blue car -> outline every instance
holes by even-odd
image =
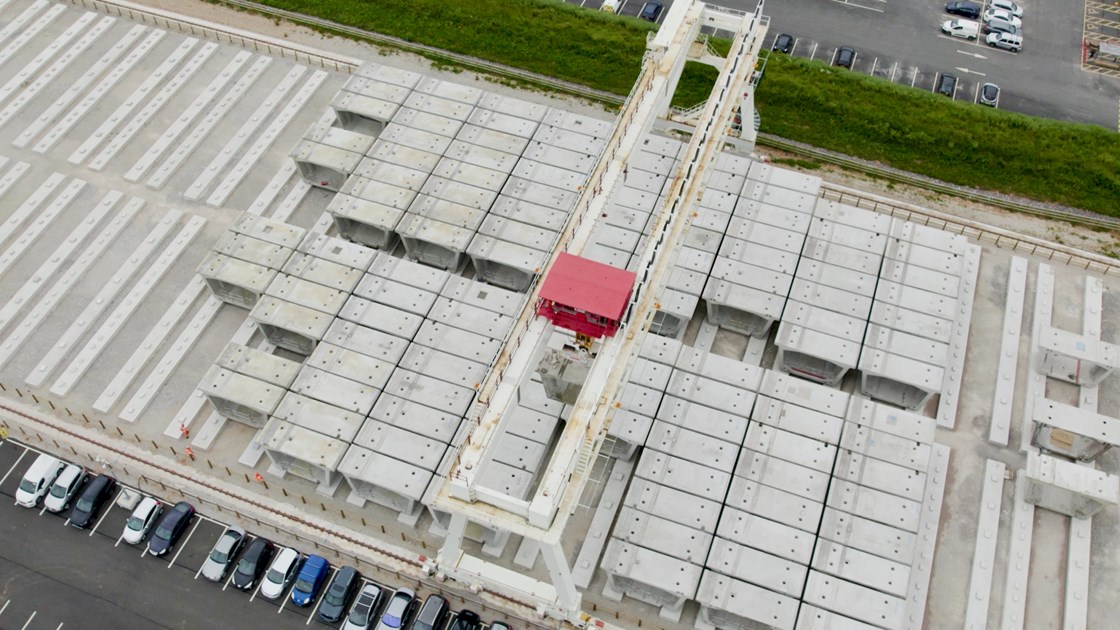
[[[311,555],[306,558],[296,579],[291,595],[291,600],[294,605],[303,607],[309,605],[316,597],[324,582],[330,567],[329,563],[325,558],[315,555]]]

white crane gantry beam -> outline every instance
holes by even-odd
[[[707,172],[722,149],[730,124],[753,74],[768,20],[762,16],[762,2],[753,13],[733,12],[695,2],[675,2],[657,34],[649,43],[642,72],[622,111],[601,158],[540,277],[544,277],[562,250],[578,256],[588,241],[595,221],[609,205],[615,187],[622,182],[627,162],[660,115],[667,110],[690,47],[704,24],[735,31],[732,46],[663,204],[658,210],[637,268],[638,278],[624,325],[617,335],[604,341],[533,497],[528,501],[484,487],[479,483],[515,398],[519,383],[528,373],[550,326],[535,314],[540,283],[536,284],[478,397],[482,412],[433,500],[436,508],[452,513],[453,523],[439,561],[439,569],[456,578],[463,556],[459,545],[466,519],[538,541],[553,579],[555,606],[569,613],[578,612],[579,600],[563,557],[556,553],[563,530],[585,486],[592,462],[597,457],[615,400],[652,320],[692,212],[703,193]]]

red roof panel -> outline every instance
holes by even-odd
[[[614,320],[621,319],[635,281],[635,273],[566,253],[561,253],[549,271],[540,290],[539,297]]]

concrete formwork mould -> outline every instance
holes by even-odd
[[[401,368],[426,374],[455,385],[473,388],[479,387],[485,378],[488,365],[460,357],[454,354],[414,344],[409,347],[400,363]]]
[[[911,564],[915,559],[915,551],[918,538],[917,534],[847,512],[826,507],[819,532],[820,538],[828,540],[906,565]]]
[[[590,135],[566,128],[542,124],[537,130],[532,139],[548,144],[581,153],[599,155],[606,143],[605,137]]]
[[[394,125],[399,125],[427,131],[447,138],[449,143],[456,135],[463,125],[463,121],[438,115],[407,107],[402,107],[392,121]]]
[[[600,218],[603,223],[626,230],[639,233],[648,231],[651,219],[651,215],[649,211],[632,208],[613,203]]]
[[[815,316],[805,325],[782,321],[775,342],[779,349],[775,364],[775,369],[830,386],[838,385],[848,370],[856,368],[859,359],[861,338],[852,339],[841,336],[846,325],[856,321],[851,318],[819,308],[809,308]]]
[[[705,569],[695,598],[701,605],[695,626],[702,629],[750,630],[760,622],[780,630],[792,630],[797,615],[798,605],[797,599],[782,595],[740,580]]]
[[[378,138],[379,142],[387,142],[402,145],[406,147],[442,156],[451,144],[453,138],[420,128],[400,124],[390,123]]]
[[[373,83],[365,79],[355,77],[351,80],[355,83],[353,91],[349,90],[350,82],[332,98],[330,106],[336,113],[338,127],[376,137],[380,134],[401,105],[380,93],[370,94]],[[357,82],[368,84],[370,88],[357,84]]]
[[[517,157],[521,155],[529,143],[529,139],[521,136],[508,133],[482,126],[468,123],[464,125],[456,137],[455,142],[464,144]],[[448,153],[451,158],[462,159],[456,155]]]
[[[306,365],[341,376],[380,390],[384,387],[395,365],[384,356],[375,357],[326,342],[321,342],[306,361]]]
[[[474,105],[414,91],[406,99],[404,106],[416,110],[459,121],[465,121],[474,109]]]
[[[393,374],[385,388],[385,392],[399,397],[426,405],[435,409],[462,417],[467,411],[473,399],[475,392],[474,388],[459,387],[425,375],[398,368]]]
[[[486,92],[478,88],[455,82],[443,81],[432,77],[424,76],[416,85],[414,89],[419,93],[428,94],[442,98],[472,105],[477,104]]]
[[[640,147],[641,152],[657,155],[666,156],[673,158],[679,158],[686,146],[686,144],[678,140],[654,132],[646,136],[642,141]],[[718,165],[722,160],[722,156],[727,154],[721,154],[721,158],[717,158],[717,169],[719,169]]]
[[[351,295],[339,313],[337,318],[405,340],[413,338],[424,320],[423,316],[403,311],[395,307],[383,304],[354,295]]]
[[[570,130],[576,132],[599,138],[604,138],[608,136],[613,126],[613,122],[594,118],[568,111],[554,108],[550,108],[543,119],[543,124]]]
[[[790,189],[762,183],[752,179],[747,179],[741,194],[741,198],[757,201],[789,210],[808,214],[812,213],[817,197],[815,193],[796,192]]]
[[[529,179],[536,182],[545,183],[569,191],[579,193],[587,179],[587,173],[572,170],[543,162],[531,160],[524,156],[518,162],[512,173],[513,176]]]
[[[816,533],[823,507],[821,502],[814,501],[738,476],[734,476],[730,485],[726,503],[728,507],[776,521],[812,534]]]
[[[514,317],[519,311],[522,305],[528,298],[525,294],[512,291],[456,276],[451,276],[440,295],[449,299],[489,311]]]
[[[386,66],[372,62],[365,62],[353,71],[355,76],[372,79],[382,83],[406,88],[410,90],[416,87],[424,77],[424,75],[390,66]]]
[[[468,248],[468,253],[481,280],[515,291],[526,290],[547,259],[548,251],[555,240],[557,232],[492,214],[483,221]]]
[[[475,108],[466,122],[476,126],[482,127],[507,134],[523,138],[527,140],[532,138],[539,125],[536,121],[491,110]]]
[[[353,444],[349,446],[338,467],[338,473],[344,478],[351,489],[347,497],[348,503],[361,507],[369,501],[398,512],[398,519],[408,523],[415,523],[423,511],[423,505],[419,502],[432,478],[432,472],[395,458]]]
[[[477,187],[497,192],[501,190],[510,171],[501,171],[444,156],[433,171],[433,175]]]
[[[811,260],[823,262],[864,274],[877,274],[882,262],[882,255],[874,252],[851,247],[816,236],[812,235],[806,238],[802,252],[802,256]]]
[[[384,392],[378,399],[370,413],[369,417],[413,432],[444,443],[451,443],[461,423],[461,416],[440,411],[417,402],[407,400]]]
[[[376,302],[410,313],[423,316],[429,311],[437,296],[437,293],[399,282],[395,280],[367,273],[354,291],[354,295],[369,300]]]
[[[484,92],[477,104],[479,108],[516,116],[535,121],[541,121],[549,110],[547,106],[491,92]]]
[[[291,391],[328,403],[364,416],[369,413],[381,390],[345,376],[305,365],[291,386]]]
[[[399,459],[429,472],[436,470],[448,446],[445,442],[431,438],[395,425],[382,422],[372,418],[367,418],[353,439],[353,444],[395,459]]]
[[[750,418],[759,423],[826,443],[834,445],[839,443],[843,427],[843,418],[768,396],[758,395]]]
[[[391,249],[395,244],[397,236],[396,231],[400,220],[405,214],[404,209],[340,192],[334,196],[326,209],[342,237],[361,244],[378,249]],[[373,195],[373,189],[388,187],[401,199],[407,198],[408,202],[397,201],[406,205],[414,196],[413,192],[374,182],[370,191],[362,194]]]
[[[603,591],[604,597],[619,602],[625,595],[661,608],[661,617],[674,621],[678,619],[686,602],[695,597],[702,570],[700,566],[642,547],[630,544],[614,538],[608,544],[600,566],[607,575],[607,581]]]
[[[349,293],[295,276],[280,272],[266,290],[265,295],[319,311],[332,316],[338,314]]]
[[[496,443],[492,460],[529,473],[534,476],[538,473],[547,453],[546,445],[526,439],[508,432],[504,432]]]
[[[336,471],[348,446],[346,442],[273,417],[262,431],[262,435],[267,436],[263,448],[272,463],[268,470],[269,474],[280,477],[291,474],[318,484],[317,491],[332,495],[341,479]]]
[[[715,166],[716,170],[743,176],[748,176],[751,166],[757,162],[748,157],[727,152],[723,152],[717,156]]]
[[[486,488],[498,491],[519,499],[523,499],[527,497],[531,488],[533,477],[531,473],[496,460],[491,460],[487,469],[479,481],[480,485]],[[508,531],[496,530],[491,530],[495,546],[503,546],[510,535]]]
[[[756,585],[787,596],[799,597],[808,570],[806,566],[752,548],[738,543],[717,537],[713,542],[704,566],[710,571]]]
[[[263,427],[280,402],[287,389],[277,385],[214,365],[206,373],[199,382],[198,388],[214,406],[218,413],[223,417],[241,422],[255,428]]]
[[[501,349],[501,340],[491,338],[471,331],[430,320],[426,320],[414,339],[413,343],[444,352],[485,365],[488,365]]]
[[[750,180],[816,196],[819,192],[823,180],[819,177],[810,175],[775,166],[767,163],[751,160],[747,175]]]
[[[522,157],[526,159],[560,168],[586,176],[594,169],[598,156],[594,154],[578,152],[533,140],[524,152]]]
[[[694,461],[648,448],[642,452],[634,473],[637,477],[712,501],[720,502],[726,494],[731,478],[731,474]]]
[[[415,192],[419,192],[428,180],[430,173],[410,165],[401,165],[372,158],[364,158],[354,172],[354,177],[374,181]],[[356,191],[362,190],[359,186],[361,180],[356,180],[354,184],[348,183],[341,192],[365,197]]]
[[[428,319],[435,322],[475,333],[491,339],[500,340],[505,338],[513,324],[512,316],[502,314],[489,311],[473,305],[455,301],[449,298],[441,297],[436,302],[428,315]]]
[[[206,255],[196,271],[204,280],[214,296],[226,303],[248,309],[252,308],[278,273],[277,269],[257,264],[211,251]]]
[[[694,564],[702,564],[712,542],[713,536],[660,517],[626,507],[619,512],[618,520],[613,530],[613,537],[627,543],[635,545]]]
[[[741,190],[746,180],[745,175],[742,175],[716,170],[710,174],[707,184],[708,188],[714,190],[737,195]]]
[[[363,415],[304,395],[293,391],[288,391],[273,413],[273,417],[313,431],[319,434],[348,443],[352,441],[366,419]]]
[[[460,133],[457,139],[453,141],[441,159],[461,162],[467,164],[485,168],[504,173],[511,173],[519,157],[517,153],[493,148],[463,140],[464,133]],[[497,134],[497,133],[485,129],[486,133]]]
[[[1120,420],[1091,411],[1044,398],[1034,400],[1032,418],[1033,429],[1032,444],[1047,452],[1083,461],[1094,461],[1114,446],[1120,445]]]
[[[833,470],[837,450],[834,445],[768,425],[754,422],[749,425],[743,446],[753,451],[775,457],[827,474]]]
[[[374,97],[401,106],[412,91],[412,87],[383,80],[375,76],[362,76],[354,73],[347,81],[340,92],[348,92],[370,97]]]
[[[370,267],[378,253],[367,247],[345,241],[345,240],[319,233],[309,233],[296,248],[298,252],[332,264],[341,267],[354,270],[363,271]]]
[[[655,416],[657,420],[689,429],[713,438],[734,444],[741,444],[746,432],[748,423],[745,417],[699,402],[690,401],[667,394],[663,398]]]
[[[356,169],[366,153],[372,147],[375,137],[337,127],[330,127],[321,133],[314,127],[289,155],[295,162],[304,180],[314,186],[337,192]]]
[[[810,562],[815,542],[815,535],[783,523],[730,507],[725,507],[722,511],[716,533],[721,538],[758,549],[767,553],[806,565]]]
[[[719,519],[720,509],[720,502],[703,498],[699,496],[636,477],[631,483],[623,502],[627,507],[658,516],[703,532],[714,532]]]
[[[266,295],[258,300],[249,315],[269,342],[276,346],[304,355],[309,355],[327,332],[335,315]]]
[[[565,191],[548,185],[516,177],[510,177],[501,191],[502,196],[525,201],[561,212],[566,216],[574,206],[578,198],[578,194],[569,191]]]
[[[431,173],[442,158],[441,154],[422,149],[400,142],[391,142],[380,138],[367,153],[365,163],[370,165],[381,162],[407,167],[418,171]],[[400,127],[400,135],[416,135],[421,136],[425,132],[405,127]],[[422,144],[422,137],[412,144]]]
[[[1029,452],[1025,470],[1026,486],[1025,499],[1028,503],[1076,518],[1087,519],[1106,507],[1114,507],[1120,504],[1120,477],[1103,471],[1069,462],[1043,454]]]
[[[829,474],[798,463],[749,448],[742,448],[733,474],[814,501],[823,502],[826,497],[829,480]],[[773,444],[752,442],[749,446],[756,446],[764,448],[772,448]],[[774,449],[780,452],[782,447],[778,446]]]
[[[341,264],[322,258],[300,252],[295,252],[283,266],[282,271],[286,275],[297,277],[323,286],[333,290],[349,293],[355,288],[364,272],[360,269]]]
[[[408,341],[397,336],[341,319],[337,319],[330,324],[323,340],[338,346],[359,352],[368,356],[380,358],[395,364],[406,350]]]
[[[673,157],[643,152],[639,152],[632,157],[627,164],[627,171],[623,184],[630,184],[629,172],[634,171],[636,178],[640,172],[643,177],[653,176],[659,178],[668,178],[678,164],[678,160]]]
[[[421,194],[443,199],[483,211],[488,210],[497,196],[497,191],[491,190],[444,178],[432,176],[425,183],[421,190]]]
[[[1041,365],[1038,370],[1046,375],[1082,386],[1097,386],[1120,365],[1120,347],[1094,338],[1047,326],[1041,330],[1038,342]]]
[[[828,310],[851,318],[862,319],[865,323],[873,305],[873,298],[802,278],[795,278],[792,283],[789,294],[789,306],[797,303],[808,305],[827,305]]]

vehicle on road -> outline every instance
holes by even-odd
[[[153,535],[148,541],[147,550],[149,554],[157,557],[166,554],[176,543],[192,520],[195,514],[195,507],[184,501],[180,501],[162,516]]]
[[[158,520],[163,511],[164,507],[162,503],[152,497],[145,497],[137,505],[126,522],[122,536],[122,540],[129,544],[136,544],[140,543]]]
[[[660,1],[654,0],[650,0],[643,5],[638,17],[643,20],[651,22],[656,22],[659,18],[663,10],[663,5]]]
[[[1003,10],[1008,12],[1016,17],[1022,18],[1024,11],[1022,7],[1012,0],[990,0],[989,3],[990,8]]]
[[[368,630],[372,622],[381,606],[384,592],[380,586],[374,583],[368,583],[362,588],[349,612],[341,630]]]
[[[981,87],[978,101],[979,99],[979,104],[997,108],[1000,94],[1000,89],[998,85],[988,82]]]
[[[238,563],[231,581],[234,587],[243,590],[251,590],[257,583],[267,568],[275,552],[275,545],[270,541],[262,537],[257,537],[248,547]]]
[[[302,607],[309,605],[317,596],[322,586],[330,567],[329,563],[325,558],[315,555],[310,555],[304,561],[296,578],[295,584],[291,592],[290,599],[294,605]]]
[[[403,627],[404,623],[415,609],[417,602],[414,591],[406,588],[400,588],[391,596],[377,626],[377,630],[398,630]]]
[[[955,37],[971,40],[977,39],[980,33],[980,24],[974,21],[958,19],[944,21],[941,26],[941,31],[946,34]]]
[[[240,528],[231,526],[226,528],[213,547],[201,569],[203,577],[216,582],[223,580],[226,576],[234,560],[245,543],[246,531]]]
[[[291,548],[281,548],[275,556],[261,584],[259,591],[261,596],[271,600],[279,599],[299,569],[300,563],[300,553]]]
[[[951,14],[967,18],[974,19],[980,18],[983,8],[982,4],[975,2],[961,0],[949,2],[945,5],[945,12]]]
[[[1001,20],[1010,24],[1018,28],[1022,28],[1022,22],[1020,18],[1007,11],[999,9],[990,9],[984,13],[983,22],[988,23],[994,20]]]
[[[847,47],[842,47],[837,49],[835,59],[833,65],[838,67],[842,67],[847,69],[851,69],[854,63],[856,55],[854,49]]]
[[[70,514],[69,525],[84,529],[94,524],[103,506],[110,498],[117,487],[116,480],[106,475],[100,475],[91,480],[85,487]]]
[[[324,595],[323,600],[319,606],[318,614],[319,620],[325,623],[334,623],[342,618],[361,582],[360,576],[356,568],[347,565],[341,567],[335,574]]]
[[[15,502],[21,506],[31,508],[36,507],[49,491],[54,482],[66,467],[66,463],[50,455],[44,453],[39,455],[29,468],[22,479],[15,494]]]
[[[771,49],[786,54],[790,54],[796,42],[796,38],[789,34],[783,33],[777,36]]]
[[[439,594],[432,594],[426,598],[410,627],[410,630],[436,630],[443,628],[450,614],[450,608],[448,600]]]
[[[479,630],[481,623],[479,615],[473,611],[468,609],[459,610],[454,620],[447,630]]]
[[[939,77],[935,91],[940,94],[953,98],[955,94],[957,83],[957,78],[955,75],[947,73],[942,73]]]
[[[1014,52],[1019,52],[1022,47],[1023,38],[1021,35],[1001,32],[991,32],[987,34],[985,41],[988,45],[992,47],[1002,48]]]
[[[44,507],[49,511],[57,513],[67,509],[87,478],[87,472],[82,466],[75,464],[68,464],[52,485],[49,493],[44,500]]]

